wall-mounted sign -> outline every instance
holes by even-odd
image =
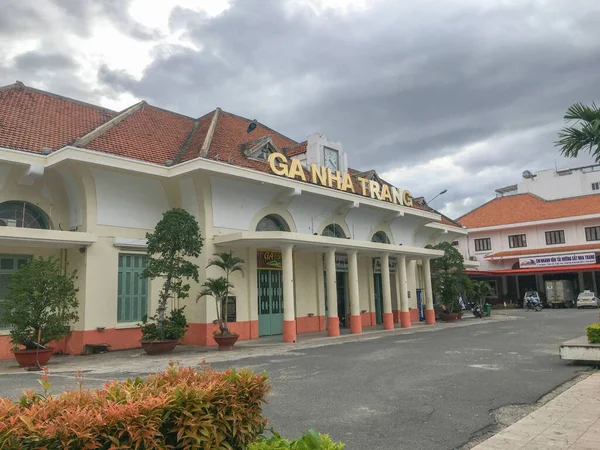
[[[397,263],[397,259],[395,258],[389,258],[389,269],[390,273],[395,273],[396,271]],[[374,273],[381,273],[381,259],[379,258],[373,258],[374,269]]]
[[[336,254],[335,256],[336,272],[348,272],[348,256],[345,254]]]
[[[338,171],[333,172],[328,168],[311,164],[310,170],[305,171],[299,159],[293,158],[290,160],[284,155],[280,153],[271,153],[268,159],[270,169],[274,174],[287,177],[293,179],[299,179],[305,182],[309,181],[314,184],[337,189],[346,192],[357,193],[351,176],[347,173],[342,174]],[[364,196],[404,206],[413,206],[413,201],[412,196],[408,190],[400,190],[394,187],[379,183],[375,181],[360,177],[355,177],[359,184],[358,189],[358,193]]]
[[[257,250],[257,268],[264,270],[282,270],[282,259],[281,252],[277,251],[265,250]]]
[[[583,254],[571,254],[551,256],[543,256],[527,258],[520,258],[519,261],[520,268],[550,267],[553,266],[566,266],[575,265],[596,264],[596,257],[594,253],[587,253]]]

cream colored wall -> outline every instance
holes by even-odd
[[[318,287],[319,273],[319,263],[318,265],[319,254],[313,252],[309,253],[299,252],[295,252],[294,257],[294,273],[295,301],[296,317],[307,317],[309,313],[315,315],[324,315],[324,309],[321,310],[320,305],[321,301],[320,294]],[[322,262],[321,264],[321,273],[322,271]],[[321,275],[321,283],[323,282]]]
[[[358,267],[359,289],[359,293],[360,307],[361,311],[373,312],[375,311],[374,302],[374,294],[373,267],[372,258],[369,256],[364,256],[358,255]]]

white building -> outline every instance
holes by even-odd
[[[544,280],[570,279],[578,291],[586,289],[598,292],[600,241],[600,164],[563,170],[544,170],[533,174],[527,170],[523,174],[523,179],[517,184],[498,189],[496,198],[459,218],[458,222],[469,230],[468,236],[461,237],[455,243],[467,260],[480,262],[478,269],[469,271],[474,276],[489,280],[497,297],[515,300],[522,297],[526,290],[544,291]]]
[[[365,327],[380,325],[388,329],[399,323],[406,328],[425,315],[426,323],[435,323],[429,261],[442,253],[425,246],[455,239],[467,233],[463,228],[414,202],[409,192],[389,185],[373,171],[363,172],[350,168],[342,145],[320,134],[313,134],[304,142],[297,142],[257,122],[217,109],[195,119],[139,102],[119,113],[17,84],[0,88],[0,225],[0,296],[0,306],[13,272],[37,255],[55,256],[79,273],[80,318],[64,342],[54,344],[67,353],[79,353],[88,344],[108,343],[114,349],[137,347],[141,336],[138,324],[142,317],[156,309],[160,280],[149,282],[139,276],[145,265],[146,233],[152,230],[165,211],[174,207],[184,208],[197,218],[205,242],[199,259],[200,281],[220,275],[215,267],[206,269],[207,260],[216,252],[231,250],[246,261],[245,274],[233,276],[234,298],[230,307],[230,329],[245,339],[281,334],[284,341],[294,342],[298,333],[325,331],[337,336],[341,324],[357,334]],[[190,327],[183,342],[200,345],[212,345],[216,308],[212,301],[194,301],[201,287],[193,283],[185,311]],[[0,325],[0,358],[11,358],[8,330]]]

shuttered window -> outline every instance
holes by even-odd
[[[128,254],[119,254],[118,277],[118,294],[117,317],[117,322],[134,322],[141,321],[144,316],[148,313],[148,280],[141,276],[147,264],[147,257],[144,255]]]
[[[8,290],[13,274],[31,260],[31,256],[27,255],[0,255],[0,312],[3,307],[3,302]],[[0,323],[0,329],[7,329],[8,325]]]

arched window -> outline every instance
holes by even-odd
[[[25,228],[46,229],[50,229],[50,221],[47,215],[39,208],[31,203],[20,201],[8,201],[0,204],[0,226],[12,226]]]
[[[286,232],[289,231],[287,224],[284,219],[277,215],[267,215],[261,219],[257,225],[256,230],[260,232],[271,231],[282,231]]]
[[[328,224],[324,229],[322,235],[327,237],[344,238],[346,237],[344,232],[343,230],[339,225],[335,224]]]
[[[389,244],[391,242],[390,241],[386,233],[382,231],[379,231],[374,234],[372,238],[372,242]]]

